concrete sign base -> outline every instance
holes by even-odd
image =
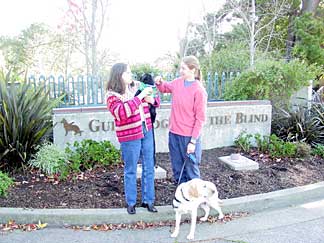
[[[251,170],[255,170],[259,169],[259,164],[256,162],[241,155],[237,154],[232,154],[231,156],[227,156],[219,157],[220,161],[222,162],[234,170],[240,171]]]

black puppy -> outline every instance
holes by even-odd
[[[156,117],[156,107],[155,107],[151,104],[149,104],[149,108],[152,124],[153,141],[154,159],[154,164],[156,167],[156,158],[155,154],[156,148],[155,141],[154,128],[154,124]],[[145,73],[145,75],[144,73],[140,79],[140,81],[144,83],[144,84],[151,85],[155,85],[154,80],[151,74]],[[135,93],[135,97],[136,96],[141,93],[141,90],[139,90]]]
[[[147,73],[146,73],[144,74],[143,74],[141,78],[140,79],[140,80],[142,83],[154,86],[155,85],[154,80],[152,76],[153,75],[151,75]],[[155,107],[151,104],[149,104],[149,107],[151,118],[152,123],[154,123],[156,118],[156,107]],[[138,90],[135,95],[136,96],[141,93],[141,90]]]

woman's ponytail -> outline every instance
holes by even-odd
[[[182,59],[182,60],[189,68],[190,70],[195,69],[195,79],[196,79],[202,82],[202,73],[200,69],[200,67],[199,60],[194,56],[187,56]]]

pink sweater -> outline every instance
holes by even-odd
[[[194,138],[198,138],[201,134],[202,128],[206,119],[207,98],[207,94],[205,90],[200,81],[196,81],[190,86],[184,87],[184,78],[178,78],[170,82],[164,82],[157,86],[160,92],[165,93],[172,93],[171,110],[171,114],[169,124],[169,128],[171,132],[179,135],[186,136],[190,136]]]

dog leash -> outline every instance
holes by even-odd
[[[187,157],[195,163],[196,163],[196,158],[193,153],[189,153],[191,154],[187,154]],[[178,181],[178,186],[180,183],[180,181],[182,177],[184,169],[186,162],[186,160],[185,160],[182,167],[180,175]]]

